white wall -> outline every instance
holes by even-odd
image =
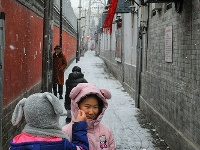
[[[138,34],[138,19],[137,14],[134,14],[133,22],[134,22],[133,26],[132,35],[132,54],[131,52],[132,58],[132,65],[135,66],[136,66],[137,52],[137,48]]]
[[[124,62],[128,64],[131,64],[132,60],[131,62],[132,58],[131,59],[132,54],[132,24],[131,13],[126,13],[128,14],[124,14],[123,17],[123,30],[124,28],[123,32],[124,30],[123,36],[124,34],[123,39],[123,47],[122,47],[124,54]]]
[[[123,43],[124,59],[125,63],[134,66],[136,66],[136,62],[137,52],[136,54],[137,46],[137,16],[134,16],[134,18],[132,18],[131,13],[125,13],[123,17],[123,24],[124,34]],[[134,15],[136,15],[135,13]]]
[[[62,11],[64,12],[62,12],[64,17],[68,20],[70,25],[74,27],[76,30],[77,26],[77,18],[71,5],[71,4],[70,0],[64,0],[62,4],[63,8],[62,6]],[[60,0],[54,0],[54,4],[58,11],[60,11]]]
[[[113,24],[112,27],[111,42],[111,50],[116,50],[116,39],[115,32],[117,29],[116,24]],[[114,18],[116,18],[115,16]]]

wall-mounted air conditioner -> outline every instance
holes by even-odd
[[[144,0],[144,3],[166,3],[175,2],[179,2],[181,0]]]
[[[173,3],[171,2],[175,3],[175,8],[178,13],[180,13],[182,11],[183,3],[184,0],[140,0],[141,5],[146,6],[148,2],[149,3],[158,3],[156,4],[163,3]]]
[[[160,3],[153,3],[151,4],[152,8],[152,11],[161,11],[162,7],[162,4]]]

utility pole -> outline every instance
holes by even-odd
[[[60,0],[60,46],[62,49],[62,0]]]
[[[79,55],[80,53],[79,50],[80,52],[79,47],[79,36],[80,38],[79,33],[79,29],[80,27],[79,22],[82,18],[86,18],[85,17],[81,17],[77,19],[77,44],[76,57],[76,64],[80,59],[80,55]]]
[[[54,1],[52,0],[44,0],[44,15],[43,36],[43,51],[42,68],[42,92],[52,92],[52,42],[53,36],[52,38],[53,28],[53,7]]]
[[[81,22],[80,24],[81,20],[81,8],[82,8],[81,4],[81,0],[79,0],[79,8],[78,6],[79,10],[79,17],[77,23],[77,30],[78,34],[77,38],[79,38],[77,40],[78,44],[77,42],[78,46],[78,62],[80,59],[80,52],[81,54],[80,49],[80,35],[79,37],[80,33],[80,26]]]
[[[81,8],[82,8],[81,4],[81,0],[79,0],[79,8],[78,6],[79,10],[79,18],[81,18]]]
[[[0,12],[0,134],[2,137],[2,118],[3,114],[2,116],[3,110],[3,93],[4,85],[3,87],[4,83],[3,85],[4,81],[4,57],[5,41],[5,14],[4,12]],[[0,149],[2,149],[2,138],[0,138]]]
[[[78,31],[79,25],[78,24],[79,20],[77,18],[77,44],[76,57],[76,63],[78,63],[79,59],[79,35]]]
[[[90,22],[91,8],[91,0],[89,0],[89,5],[88,10],[87,21],[86,32],[86,36],[90,35],[89,30],[90,26]],[[87,41],[87,47],[88,47],[88,39]],[[88,49],[88,48],[87,48],[87,49]]]
[[[85,40],[86,42],[85,37],[86,35],[87,37],[86,29],[87,23],[86,25],[87,21],[86,12],[87,12],[85,8],[84,13],[84,15],[86,18],[84,22],[84,30],[83,35],[84,37],[83,38],[84,52],[85,54],[85,52],[86,46],[85,48],[86,43]]]

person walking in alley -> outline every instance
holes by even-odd
[[[63,96],[63,92],[64,78],[64,72],[67,65],[66,57],[65,56],[62,52],[62,48],[58,45],[56,45],[54,49],[55,51],[53,55],[53,73],[52,77],[53,91],[55,96],[57,96],[57,89],[58,87],[59,99],[63,99],[62,94]]]
[[[70,93],[71,103],[71,109],[72,121],[68,124],[64,126],[63,126],[62,130],[69,136],[71,142],[72,138],[72,127],[74,123],[75,119],[78,114],[78,110],[83,110],[85,113],[87,118],[88,130],[89,149],[92,150],[116,150],[116,147],[114,137],[111,129],[101,123],[101,121],[106,110],[108,106],[107,99],[111,99],[111,94],[108,90],[104,89],[100,89],[94,85],[89,83],[80,83],[75,87],[74,87]]]
[[[69,96],[72,89],[78,85],[80,83],[87,83],[87,81],[84,77],[84,75],[81,71],[81,68],[77,66],[74,66],[72,69],[72,73],[69,74],[68,78],[65,83],[66,87],[65,101],[64,104],[66,111],[67,109],[67,114],[66,123],[70,122],[71,120],[71,100]]]
[[[20,150],[24,149],[35,150],[63,150],[72,149],[89,150],[89,146],[87,134],[87,126],[86,119],[87,121],[86,115],[83,111],[79,110],[76,118],[74,123],[72,127],[72,134],[73,140],[69,143],[69,138],[61,129],[59,123],[59,118],[63,113],[62,106],[58,98],[51,93],[46,92],[42,93],[36,93],[30,96],[19,101],[14,110],[12,117],[12,123],[15,127],[21,120],[24,113],[26,124],[24,128],[21,133],[15,136],[10,142],[10,150]]]

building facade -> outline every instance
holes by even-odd
[[[44,13],[44,0],[36,0],[32,1],[22,0],[0,0],[0,77],[0,125],[0,149],[5,150],[9,149],[9,143],[11,138],[15,135],[19,133],[23,129],[25,122],[15,127],[12,126],[11,121],[12,113],[18,101],[24,97],[27,97],[31,94],[37,92],[41,92],[42,80],[42,70],[43,51]],[[68,64],[75,59],[76,55],[76,46],[77,42],[76,35],[77,34],[76,21],[77,19],[74,13],[69,0],[66,0],[63,4],[63,23],[62,36],[63,42],[62,46],[63,48],[63,52],[67,58]],[[48,45],[53,47],[59,43],[60,33],[59,27],[60,27],[59,1],[54,1],[53,18],[53,23],[52,27],[53,31],[52,35],[53,37],[52,43]]]
[[[159,0],[158,1],[150,0],[141,1],[137,0],[130,5],[132,9],[130,13],[121,13],[121,28],[115,23],[113,23],[113,30],[112,34],[107,34],[101,31],[100,56],[114,75],[123,85],[126,90],[135,100],[137,108],[140,108],[155,126],[160,135],[173,150],[181,149],[182,150],[195,150],[200,149],[200,144],[199,140],[200,128],[199,112],[200,108],[199,97],[200,99],[199,90],[200,78],[199,74],[200,50],[199,38],[200,34],[200,0],[169,1]],[[119,13],[113,18],[116,20]]]

